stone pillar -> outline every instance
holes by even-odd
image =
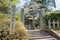
[[[10,18],[10,31],[11,33],[12,29],[15,29],[15,15],[16,11],[15,13],[16,7],[15,5],[11,5],[11,9]]]
[[[24,24],[25,23],[24,16],[24,9],[22,9],[21,12],[21,20]]]
[[[40,19],[39,23],[40,29],[44,29],[44,23],[43,18],[44,14],[43,16],[44,13],[42,8],[39,13],[39,17]]]
[[[33,22],[32,23],[35,30],[36,26],[35,28],[34,18],[34,14],[33,16]]]

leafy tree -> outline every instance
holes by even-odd
[[[0,12],[3,12],[8,13],[8,11],[10,8],[10,4],[17,4],[19,0],[0,0]]]
[[[45,8],[46,11],[51,11],[53,9],[50,7],[54,6],[52,7],[56,7],[55,0],[34,0],[38,3],[42,5],[40,5],[40,10],[41,8]]]
[[[24,9],[28,9],[26,11],[23,12],[28,15],[27,19],[25,19],[25,21],[27,23],[31,22],[29,21],[29,18],[32,18],[33,22],[36,22],[34,20],[35,17],[38,16],[38,9],[40,11],[39,9],[42,9],[43,8],[45,9],[45,11],[51,11],[52,10],[52,8],[50,9],[50,7],[54,6],[53,7],[56,7],[56,5],[55,5],[55,0],[31,0],[30,4],[27,6],[24,7]],[[26,12],[28,10],[28,12]],[[32,15],[33,17],[31,17]],[[28,22],[27,22],[28,19]],[[37,14],[37,15],[36,14]],[[39,20],[39,19],[38,19]],[[32,23],[31,24],[32,24]],[[34,24],[35,24],[35,23]]]

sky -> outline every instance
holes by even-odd
[[[55,0],[56,4],[56,9],[54,10],[60,10],[60,0]]]
[[[28,3],[32,0],[20,0],[20,3],[18,5],[19,8],[22,8],[26,2],[27,3]]]
[[[20,5],[19,3],[18,7],[21,8],[23,7],[25,3],[29,3],[31,1],[29,0],[20,0]],[[56,4],[56,8],[53,8],[53,10],[60,10],[60,0],[55,0]]]

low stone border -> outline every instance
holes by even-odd
[[[55,32],[57,31],[51,30],[53,32],[60,37],[60,35],[57,33]]]
[[[43,30],[46,32],[57,39],[58,40],[60,40],[60,36],[53,30],[48,30],[50,29],[46,30]]]

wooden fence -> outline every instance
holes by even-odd
[[[60,22],[58,21],[55,22],[54,19],[52,23],[49,19],[48,24],[49,29],[59,29],[60,27]]]

